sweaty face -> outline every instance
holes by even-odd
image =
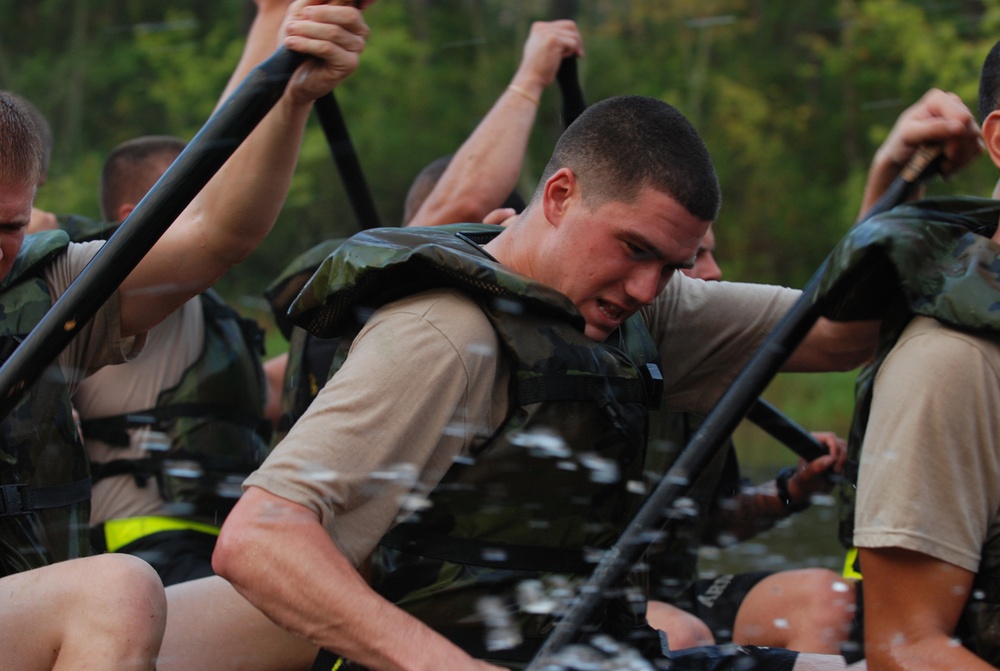
[[[20,185],[0,184],[0,280],[6,277],[10,271],[24,238],[25,229],[30,219],[32,203],[35,191],[33,186]]]
[[[557,235],[560,248],[544,281],[570,298],[586,320],[585,334],[593,340],[603,341],[619,326],[642,307],[652,302],[662,291],[675,270],[691,266],[709,223],[696,218],[670,196],[647,187],[632,203],[610,201],[591,209],[577,201],[568,208]]]

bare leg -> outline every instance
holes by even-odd
[[[837,655],[804,654],[800,654],[793,667],[793,671],[867,671],[867,666],[864,660],[848,665],[843,658]]]
[[[140,559],[126,555],[102,555],[68,561],[0,578],[0,645],[3,667],[25,671],[67,671],[71,669],[83,671],[153,670],[156,652],[162,639],[166,617],[166,605],[162,586],[154,570]]]
[[[714,638],[710,629],[704,622],[694,615],[672,605],[655,600],[649,602],[647,606],[647,620],[651,626],[666,633],[669,648],[675,650],[715,644]]]
[[[847,640],[854,613],[855,601],[854,585],[832,571],[825,569],[802,569],[777,573],[764,579],[752,589],[739,609],[734,626],[734,642],[740,644],[781,647],[804,652],[838,654],[841,643]]]
[[[214,576],[171,586],[166,591],[169,605],[166,632],[157,665],[157,671],[308,671],[318,651],[310,642],[289,633],[272,622],[244,598],[224,579]]]

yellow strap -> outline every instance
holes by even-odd
[[[862,576],[858,562],[858,552],[857,548],[853,547],[846,552],[844,567],[842,573],[843,577],[850,579],[861,580]]]
[[[181,530],[191,530],[216,536],[219,534],[219,527],[212,525],[176,518],[157,516],[141,516],[132,518],[126,518],[110,520],[104,523],[104,531],[107,550],[113,552],[139,539],[159,532]]]
[[[342,658],[338,658],[336,662],[331,669],[331,671],[338,671],[344,663],[344,659]]]

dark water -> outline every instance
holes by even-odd
[[[837,510],[831,497],[828,504],[816,503],[809,509],[780,522],[772,529],[753,538],[723,549],[703,548],[699,568],[702,573],[710,575],[721,573],[742,572],[760,570],[779,570],[808,567],[825,567],[839,572],[843,564],[844,552],[836,537],[838,518]]]
[[[698,567],[703,574],[734,573],[761,570],[783,570],[793,568],[822,567],[841,572],[845,552],[837,539],[838,511],[833,497],[815,497],[812,507],[781,521],[773,528],[755,537],[724,549],[703,548]],[[788,456],[778,453],[784,461],[771,464],[759,464],[749,467],[743,465],[742,472],[755,483],[770,481],[781,467],[790,463]]]

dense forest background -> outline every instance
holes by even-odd
[[[416,172],[429,161],[456,148],[503,89],[516,68],[531,21],[564,15],[577,18],[588,55],[580,64],[580,78],[588,102],[624,92],[656,96],[677,105],[700,129],[717,162],[725,203],[718,227],[719,255],[730,278],[801,285],[855,216],[865,170],[872,154],[898,114],[932,85],[954,91],[974,107],[979,65],[1000,32],[1000,0],[841,0],[814,3],[783,0],[558,0],[525,3],[506,0],[379,0],[366,13],[373,32],[358,72],[336,92],[384,224],[395,225],[401,217],[403,195]],[[156,3],[139,0],[42,0],[0,3],[0,87],[26,95],[49,117],[56,137],[51,179],[38,194],[40,207],[97,216],[97,175],[105,152],[121,140],[145,133],[171,133],[190,139],[208,117],[238,57],[255,6],[248,0],[172,0]],[[356,226],[318,125],[307,136],[293,190],[276,231],[261,250],[228,278],[227,292],[255,296],[286,261],[312,243],[351,232]],[[523,175],[522,190],[530,192],[560,130],[558,89],[546,93]],[[938,189],[988,193],[994,170],[984,160],[975,170]]]
[[[455,150],[505,87],[517,66],[531,21],[565,17],[576,18],[588,53],[578,69],[588,101],[624,93],[648,94],[675,104],[699,127],[715,159],[725,200],[717,228],[719,259],[729,279],[802,285],[855,217],[867,164],[899,113],[932,86],[954,90],[974,109],[980,63],[1000,34],[1000,0],[546,0],[379,0],[365,13],[373,32],[359,70],[336,92],[384,225],[399,223],[405,193],[413,176],[430,160]],[[250,0],[31,0],[0,2],[0,86],[30,98],[50,120],[56,138],[50,181],[39,191],[38,205],[51,211],[97,216],[98,174],[105,153],[118,142],[140,134],[165,133],[191,138],[209,115],[239,55],[255,6]],[[306,138],[293,188],[275,231],[262,248],[221,283],[222,292],[244,307],[259,306],[262,289],[291,258],[318,241],[351,233],[356,226],[321,130],[314,124]],[[558,90],[554,86],[544,97],[522,177],[522,191],[529,194],[560,131]],[[997,172],[985,159],[958,178],[932,186],[934,190],[988,194]],[[815,407],[829,392],[825,385],[814,395],[792,392],[790,401]]]

